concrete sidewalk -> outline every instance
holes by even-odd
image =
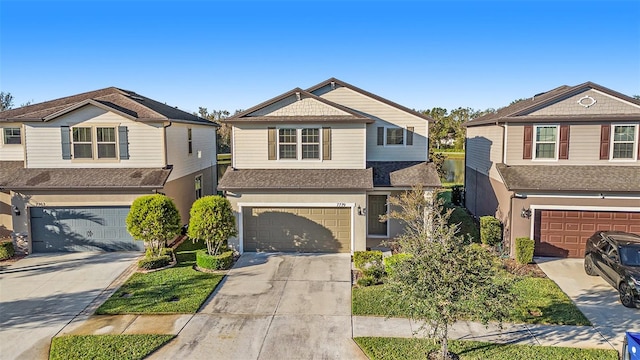
[[[495,322],[486,326],[476,322],[464,321],[453,324],[449,330],[450,339],[468,340],[508,344],[533,345],[584,348],[596,348],[621,350],[616,348],[603,337],[598,330],[591,326],[541,325],[504,323],[501,330]],[[352,316],[353,337],[402,337],[406,338],[419,337],[423,335],[419,324],[406,318],[365,317],[361,316]]]

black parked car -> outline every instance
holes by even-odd
[[[586,244],[584,267],[587,274],[593,276],[599,275],[619,291],[621,303],[627,307],[633,307],[640,306],[640,235],[616,231],[599,231],[590,237]]]

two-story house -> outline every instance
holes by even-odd
[[[251,108],[226,120],[232,127],[232,165],[221,178],[218,189],[224,191],[237,214],[238,236],[230,244],[240,251],[351,252],[377,246],[383,241],[394,237],[403,229],[397,221],[380,222],[380,216],[388,212],[387,198],[416,184],[431,189],[442,186],[433,164],[428,163],[428,123],[431,118],[334,78],[305,90],[297,88]]]
[[[465,171],[466,206],[475,216],[493,215],[503,222],[504,237],[512,250],[516,237],[528,237],[536,240],[535,254],[541,256],[584,257],[585,240],[597,230],[616,230],[640,233],[640,155],[639,143],[640,101],[594,83],[589,82],[575,86],[563,86],[516,103],[466,123],[467,131],[466,166]]]
[[[126,230],[125,219],[132,201],[143,194],[163,193],[173,198],[180,212],[182,222],[187,224],[192,201],[202,196],[215,193],[216,181],[216,124],[131,91],[112,87],[0,112],[0,230],[28,241],[27,252],[103,250],[135,250],[143,248],[142,242],[134,242]]]

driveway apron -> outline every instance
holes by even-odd
[[[620,350],[624,339],[625,331],[640,332],[640,309],[632,309],[624,307],[619,300],[618,292],[599,276],[589,276],[584,272],[584,259],[544,258],[536,258],[536,262],[549,278],[555,282],[569,297],[592,324],[597,331],[616,349]]]
[[[102,253],[87,252],[83,253],[62,253],[29,256],[7,267],[0,269],[0,359],[47,359],[51,338],[87,307],[106,288],[124,271],[125,271],[141,253],[126,252]]]
[[[212,359],[366,359],[352,339],[351,310],[351,279],[349,254],[301,254],[245,253],[230,271],[221,285],[208,300],[199,313],[192,318],[174,340],[153,355],[151,359]]]

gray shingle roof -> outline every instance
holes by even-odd
[[[369,161],[366,166],[373,169],[373,181],[375,186],[380,187],[387,187],[391,186],[398,187],[405,187],[419,184],[430,187],[440,187],[441,183],[435,167],[432,163],[427,163],[420,161]]]
[[[224,174],[218,185],[219,190],[278,190],[315,189],[341,189],[364,190],[373,188],[372,173],[371,169],[254,169],[234,170],[229,168]]]
[[[491,124],[498,122],[526,122],[537,121],[542,122],[547,121],[551,122],[566,121],[598,121],[602,120],[602,116],[598,119],[597,117],[583,116],[544,117],[536,118],[529,116],[520,116],[529,112],[560,100],[588,89],[595,89],[610,95],[638,105],[640,105],[640,100],[638,100],[605,87],[591,82],[587,82],[574,86],[563,85],[547,92],[536,95],[529,99],[521,101],[503,108],[494,113],[487,114],[478,118],[462,124],[467,127]],[[630,120],[629,116],[625,116],[626,120]],[[637,120],[637,115],[632,118]],[[610,120],[616,120],[615,116]]]
[[[542,165],[524,165],[508,166],[504,164],[496,164],[496,167],[506,186],[509,190],[516,191],[532,190],[541,191],[575,191],[640,192],[640,166],[564,166]]]
[[[29,189],[155,189],[163,187],[171,171],[170,169],[150,168],[115,168],[111,169],[101,168],[46,168],[28,169],[23,167],[23,161],[0,161],[0,188],[15,190]]]
[[[218,126],[215,123],[189,113],[138,94],[134,92],[113,87],[107,88],[84,93],[9,110],[0,112],[0,121],[46,121],[56,114],[90,103],[121,113],[137,121],[169,121],[193,123],[214,126]]]

